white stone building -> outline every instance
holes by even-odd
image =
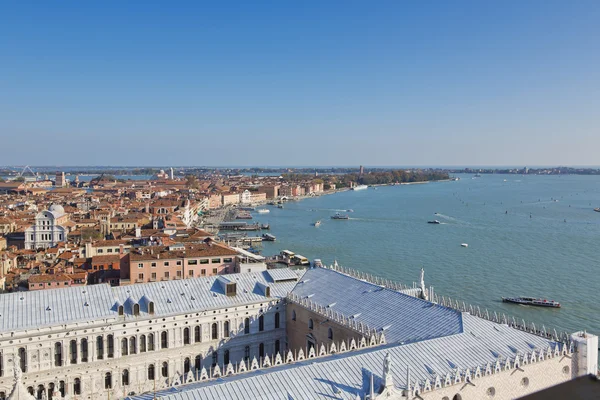
[[[60,225],[68,220],[68,216],[65,212],[63,207],[54,203],[48,209],[37,214],[35,218],[35,224],[25,230],[25,248],[29,249],[48,248],[56,246],[59,242],[63,242],[67,240],[68,230]]]
[[[598,337],[581,332],[566,335],[458,303],[437,297],[431,288],[406,287],[336,266],[297,272],[287,269],[115,287],[103,285],[0,295],[0,399],[14,392],[14,397],[98,399],[131,397],[137,399],[166,398],[172,400],[199,399],[419,399],[426,400],[513,399],[598,370]]]

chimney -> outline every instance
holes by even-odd
[[[124,254],[124,246],[125,245],[121,244],[119,246],[119,253],[120,255]]]

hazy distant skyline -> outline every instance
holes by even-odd
[[[600,138],[600,1],[533,1],[494,2],[343,2],[261,3],[233,2],[203,5],[198,2],[157,3],[16,3],[0,7],[0,165],[192,165],[295,166],[307,165],[426,166],[546,166],[599,165]]]

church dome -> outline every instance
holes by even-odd
[[[63,214],[65,213],[64,209],[61,205],[57,204],[53,204],[49,207],[49,211],[54,213],[57,214]]]

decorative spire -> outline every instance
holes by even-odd
[[[20,357],[17,353],[13,359],[14,379],[14,383],[13,388],[7,400],[35,400],[35,397],[29,394],[22,381],[22,371],[20,367]]]
[[[420,297],[425,300],[428,300],[428,295],[425,287],[424,278],[424,270],[425,269],[421,268],[420,281],[420,285],[421,293]]]
[[[386,389],[391,389],[393,386],[392,361],[392,358],[389,352],[388,352],[384,358],[383,365],[383,373],[384,385]]]

